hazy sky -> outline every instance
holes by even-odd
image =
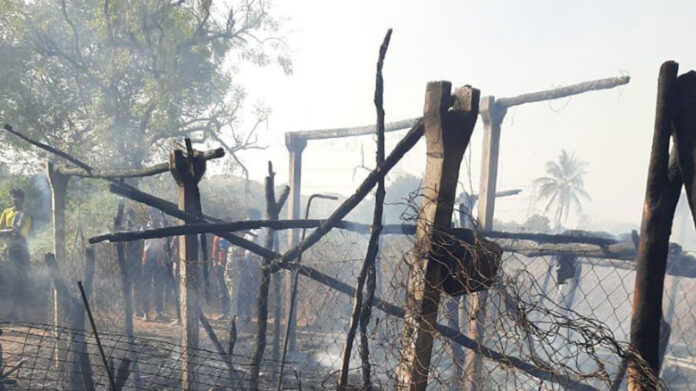
[[[585,188],[593,198],[584,208],[596,224],[612,230],[619,223],[639,224],[653,124],[657,71],[662,61],[672,59],[681,63],[681,72],[696,67],[696,51],[692,48],[696,33],[692,19],[696,12],[695,0],[667,1],[488,1],[276,1],[275,13],[287,18],[288,39],[294,53],[295,73],[285,77],[277,68],[244,73],[246,85],[255,98],[263,99],[273,110],[268,127],[260,135],[268,150],[243,153],[255,179],[264,177],[265,161],[271,158],[279,171],[278,182],[287,181],[287,154],[282,135],[286,131],[371,124],[376,120],[373,104],[374,73],[378,47],[388,27],[394,30],[384,69],[386,118],[388,122],[422,115],[425,84],[430,80],[450,80],[455,86],[470,84],[482,90],[482,95],[510,96],[594,79],[629,74],[632,79],[627,86],[550,102],[525,105],[511,109],[503,124],[498,189],[523,188],[521,195],[497,202],[496,219],[523,221],[535,209],[542,210],[544,204],[532,202],[531,181],[544,174],[545,161],[556,158],[564,148],[588,163]],[[360,164],[360,147],[364,148],[366,165],[373,166],[374,140],[373,136],[310,143],[304,153],[303,193],[322,191],[350,194],[365,173],[359,172],[353,179],[353,169]],[[471,181],[464,163],[460,180],[477,193],[481,155],[481,124],[479,119],[469,150]],[[424,145],[419,145],[393,171],[395,175],[406,173],[421,174],[424,169]],[[403,132],[395,132],[388,139],[388,150]]]

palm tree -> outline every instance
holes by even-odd
[[[538,198],[548,200],[545,210],[547,213],[555,206],[554,219],[557,228],[561,227],[561,222],[565,222],[570,212],[571,205],[576,207],[576,212],[581,212],[583,199],[589,201],[590,197],[584,189],[583,177],[585,173],[586,163],[575,158],[575,154],[569,154],[566,150],[562,150],[560,155],[557,161],[548,161],[546,164],[546,176],[540,177],[535,180],[535,183],[540,186],[539,191]]]

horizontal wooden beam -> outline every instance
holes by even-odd
[[[105,170],[93,169],[89,170],[82,168],[56,167],[56,171],[61,174],[66,175],[86,178],[107,179],[145,177],[157,175],[162,173],[169,172],[169,162],[164,162],[152,166],[140,168],[121,169],[111,170]],[[221,148],[202,152],[204,160],[210,160],[220,158],[225,155],[225,151]]]
[[[627,84],[630,80],[630,76],[615,77],[594,80],[547,90],[523,94],[518,96],[503,98],[496,98],[496,104],[502,107],[507,108],[523,104],[551,100],[579,94],[586,92],[613,88],[618,86]]]
[[[620,76],[589,81],[553,89],[528,93],[512,97],[496,99],[496,104],[505,107],[510,107],[527,103],[556,99],[579,94],[590,91],[608,89],[627,84],[630,80],[630,76]],[[340,138],[375,134],[375,124],[361,126],[324,129],[295,131],[286,133],[305,140],[314,140]],[[385,132],[390,132],[410,128],[421,118],[412,118],[385,124]]]
[[[339,138],[366,135],[375,135],[375,124],[363,126],[340,128],[298,131],[285,133],[307,140],[313,140]],[[413,118],[385,124],[385,132],[389,132],[411,128],[421,119],[419,118]]]
[[[98,235],[90,238],[88,243],[93,244],[105,241],[114,242],[121,242],[184,235],[207,233],[218,234],[265,228],[270,228],[275,230],[296,229],[310,229],[317,228],[326,222],[327,220],[315,219],[307,220],[254,220],[220,223],[203,223],[173,226],[139,231],[117,232]],[[340,221],[335,224],[335,228],[363,234],[369,234],[371,230],[371,225],[346,221]],[[408,235],[415,233],[415,225],[407,224],[392,224],[383,226],[382,234],[393,234]]]

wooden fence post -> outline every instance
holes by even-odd
[[[186,391],[194,391],[198,389],[196,362],[196,351],[199,345],[199,331],[198,320],[200,308],[200,298],[198,292],[198,270],[200,266],[198,248],[198,235],[193,234],[179,237],[180,271],[180,301],[182,317],[182,389]],[[200,216],[202,211],[198,184],[206,171],[206,162],[202,154],[192,148],[190,139],[186,139],[186,152],[179,150],[172,151],[169,156],[170,170],[178,186],[178,207],[187,213]]]
[[[628,389],[632,391],[645,391],[656,390],[658,386],[654,381],[659,371],[658,363],[659,351],[660,321],[662,317],[662,298],[670,235],[674,213],[682,185],[682,179],[676,164],[670,164],[670,139],[674,117],[678,64],[670,61],[663,64],[660,69],[658,84],[655,124],[638,249],[631,330],[631,347],[644,361],[630,360],[628,367]]]
[[[265,257],[261,269],[261,278],[257,300],[257,326],[256,345],[254,353],[251,359],[250,390],[259,390],[259,378],[260,368],[265,350],[267,338],[267,330],[269,299],[269,292],[271,280],[271,272],[270,268],[271,258]],[[269,160],[268,165],[268,175],[265,181],[266,217],[269,220],[278,220],[279,214],[288,197],[290,189],[287,185],[279,196],[276,200],[274,187],[275,183],[274,179],[275,173],[272,168],[272,164]],[[266,228],[264,248],[272,249],[274,246],[275,232],[272,228]],[[275,322],[281,321],[276,318]]]
[[[285,141],[289,154],[289,185],[291,190],[288,210],[288,219],[300,219],[301,199],[302,154],[307,144],[307,139],[292,133],[287,133]],[[295,307],[290,304],[292,285],[292,273],[287,273],[283,272],[284,277],[284,290],[283,296],[285,300],[284,308],[288,311]],[[288,351],[295,351],[296,333],[296,317],[294,313],[291,317],[285,314],[285,319],[290,319],[288,337]],[[293,229],[288,232],[287,239],[288,248],[294,248],[299,242],[299,229]]]
[[[51,162],[46,162],[44,167],[51,190],[51,215],[53,234],[53,250],[56,260],[59,265],[65,265],[66,255],[66,249],[65,242],[66,238],[65,225],[65,211],[67,187],[70,177],[57,172],[55,165]],[[53,299],[53,322],[57,334],[59,326],[63,323],[60,313],[65,311],[61,306],[60,297],[54,286],[52,293]],[[65,361],[67,349],[67,345],[64,341],[58,340],[56,346],[56,366],[58,367]]]
[[[428,82],[426,93],[423,119],[427,144],[427,158],[425,174],[422,185],[423,199],[416,232],[416,247],[408,284],[405,319],[401,337],[401,357],[396,373],[398,390],[426,390],[434,336],[437,328],[437,319],[441,288],[445,275],[442,265],[431,258],[430,253],[437,235],[450,227],[461,161],[471,135],[478,113],[479,91],[470,87],[464,87],[457,90],[454,98],[450,95],[451,85],[448,81]],[[454,111],[449,110],[454,100]]]

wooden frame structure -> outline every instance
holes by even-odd
[[[267,264],[268,271],[272,273],[281,269],[294,270],[305,276],[345,294],[354,295],[356,290],[337,279],[324,274],[312,268],[294,262],[297,255],[317,242],[332,229],[340,224],[344,218],[394,166],[406,152],[412,148],[425,133],[429,140],[428,134],[447,133],[444,129],[451,125],[444,126],[441,118],[451,104],[448,83],[444,82],[429,83],[426,100],[430,105],[426,103],[425,118],[403,121],[385,126],[385,131],[397,130],[407,123],[412,123],[411,130],[385,159],[383,164],[371,172],[357,189],[355,194],[338,207],[328,219],[320,221],[313,232],[300,243],[293,244],[283,255],[230,234],[220,228],[213,231],[226,238],[233,244],[246,248],[270,260]],[[416,344],[420,343],[426,346],[434,331],[471,350],[475,350],[480,356],[515,367],[535,377],[577,389],[594,390],[594,388],[572,379],[485,347],[475,339],[462,334],[456,329],[439,324],[432,318],[433,311],[415,305],[402,309],[375,297],[373,306],[391,315],[402,318],[427,320],[413,322],[412,332],[404,332],[407,346],[414,339],[408,336],[413,334]],[[113,182],[111,188],[112,192],[157,208],[185,222],[184,228],[189,229],[196,225],[221,221],[202,214],[199,208],[191,208],[187,201],[176,205],[139,191],[108,176],[99,177]],[[451,220],[451,208],[447,219],[447,204],[453,204],[454,190],[451,185],[451,178],[458,167],[464,148],[461,148],[461,155],[458,149],[451,159],[446,159],[447,151],[442,152],[443,163],[429,162],[427,172],[432,173],[434,187],[439,189],[436,198],[441,205],[424,209],[436,211],[432,218],[423,218],[422,221],[438,221],[443,229]],[[312,134],[303,134],[291,133],[286,136],[286,141],[291,152],[291,179],[293,183],[290,214],[294,215],[293,209],[296,202],[298,215],[301,177],[301,155],[307,140],[337,136],[335,130],[330,130]],[[428,367],[421,348],[411,349],[412,354],[406,349],[404,358],[399,370],[399,379],[403,389],[425,389]],[[188,170],[197,182],[203,174],[205,158],[203,153],[193,151],[188,142],[188,157],[181,156],[170,163],[167,168],[172,170],[176,177],[181,174],[177,166],[196,164],[182,162],[195,156],[197,161],[202,158],[202,170]],[[470,114],[478,111],[478,95],[474,98],[470,93],[468,102],[465,98],[467,90],[458,90],[456,101],[460,109]],[[567,87],[561,90],[571,96],[573,91],[610,88],[603,80]],[[520,104],[526,99],[539,102],[543,96],[560,97],[569,95],[539,93],[525,94],[526,98],[509,98],[509,102]],[[366,129],[374,130],[370,127],[365,129],[355,128],[345,130],[340,137],[367,134]],[[422,288],[420,283],[408,284],[412,294]],[[424,267],[426,279],[431,280],[437,273],[430,273],[428,267]],[[469,137],[474,126],[469,115],[467,130]],[[432,235],[426,234],[434,227],[423,227],[425,234],[421,235],[425,240]],[[191,231],[186,231],[184,240],[189,237],[195,237]],[[625,84],[629,78],[624,78],[613,83]],[[185,184],[188,180],[184,178],[177,178],[177,182]],[[498,154],[489,154],[489,160],[496,159]],[[88,167],[81,167],[87,174],[92,170]],[[495,170],[491,170],[487,177],[495,176]],[[195,381],[191,380],[189,388],[195,388]],[[436,143],[430,140],[431,147],[436,148]],[[493,198],[496,191],[487,193]],[[438,188],[446,181],[448,186]],[[428,296],[427,292],[422,292],[422,296]],[[297,225],[297,219],[290,219]],[[438,313],[436,303],[434,314]],[[450,162],[443,165],[444,159]],[[487,104],[490,109],[491,98]],[[434,119],[440,115],[439,121]],[[278,221],[273,224],[282,223]]]
[[[587,92],[608,89],[627,84],[631,79],[627,75],[618,77],[598,79],[552,89],[523,94],[516,96],[497,99],[493,96],[485,96],[480,99],[479,112],[484,125],[482,162],[479,193],[478,210],[479,227],[483,232],[491,231],[493,227],[502,123],[509,108],[524,104],[551,100],[581,94]],[[301,217],[302,155],[309,141],[351,137],[374,134],[375,128],[374,124],[365,126],[286,132],[285,141],[289,154],[289,184],[291,192],[287,217],[295,220]],[[477,335],[481,331],[478,325],[485,318],[484,305],[486,301],[485,292],[475,293],[474,303],[471,309],[478,314],[478,319],[469,324],[470,334],[475,340],[481,340]],[[414,126],[420,118],[412,118],[384,124],[384,132],[392,132]],[[294,229],[288,234],[287,244],[290,249],[298,244],[299,230]],[[292,351],[295,345],[296,325],[291,321],[289,346]],[[286,292],[289,292],[290,282],[286,279]],[[473,356],[469,360],[477,360]]]

